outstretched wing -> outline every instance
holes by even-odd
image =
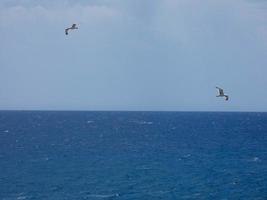
[[[222,96],[224,95],[224,92],[222,88],[216,87],[219,91],[219,95],[223,95]]]

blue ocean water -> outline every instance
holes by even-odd
[[[0,111],[0,199],[7,200],[35,200],[50,199],[54,200],[119,199],[143,199],[148,200],[167,199],[202,199],[209,200],[251,199],[260,200],[267,199],[267,113],[227,113],[205,112],[52,112]]]

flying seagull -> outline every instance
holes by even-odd
[[[219,91],[219,95],[215,96],[218,97],[225,97],[226,102],[229,98],[229,96],[225,94],[224,93],[223,89],[218,87],[216,87]]]
[[[70,27],[65,29],[65,34],[68,35],[68,31],[71,30],[77,29],[79,28],[75,25],[77,24],[74,24]]]

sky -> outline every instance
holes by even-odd
[[[0,110],[101,110],[166,111],[267,111],[267,0],[149,0],[44,0],[0,0]],[[216,86],[222,87],[230,97],[229,101],[216,97]],[[66,36],[63,30],[74,23],[78,24],[79,29],[71,32]]]

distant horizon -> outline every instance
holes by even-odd
[[[267,113],[267,111],[222,111],[212,110],[208,111],[202,110],[195,111],[189,110],[62,110],[54,110],[50,109],[42,110],[34,109],[30,110],[24,109],[13,109],[6,110],[0,109],[0,112],[6,112],[10,111],[11,112],[15,111],[24,112],[205,112],[226,113]]]

